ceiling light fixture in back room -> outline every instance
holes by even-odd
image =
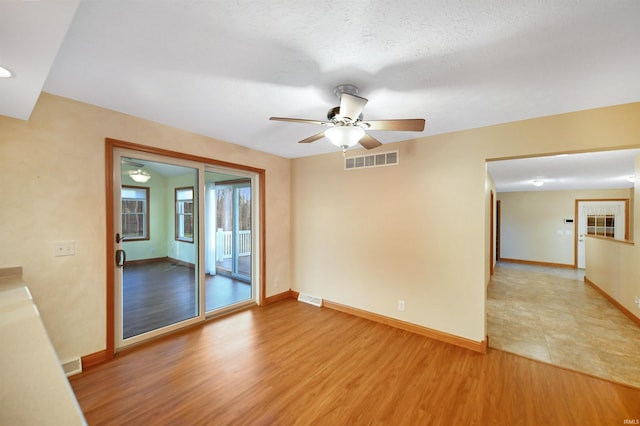
[[[146,172],[139,169],[137,170],[133,170],[128,172],[129,177],[133,180],[138,183],[145,183],[149,181],[151,177],[149,173]]]

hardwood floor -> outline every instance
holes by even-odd
[[[205,324],[118,354],[114,360],[69,378],[89,425],[152,424],[156,425],[251,424],[344,424],[443,425],[458,424],[497,425],[615,425],[640,418],[640,391],[493,349],[484,355],[384,325],[325,308],[318,308],[289,299],[263,307],[257,307],[210,321]]]
[[[166,261],[159,261],[155,262],[125,265],[123,276],[123,337],[126,338],[140,334],[197,316],[196,295],[194,291],[195,275],[194,269],[178,264]]]
[[[251,284],[219,274],[214,276],[207,275],[205,284],[206,290],[206,301],[205,303],[207,312],[216,309],[231,305],[239,302],[248,300],[252,298],[252,291]]]
[[[249,278],[251,277],[252,265],[252,257],[249,253],[249,255],[243,255],[238,257],[238,274],[242,275]],[[220,270],[232,271],[232,264],[233,262],[232,258],[225,258],[222,260],[216,261],[216,267]]]
[[[197,316],[197,299],[194,291],[195,281],[195,272],[193,268],[169,261],[152,262],[127,265],[123,275],[123,336],[126,338],[134,336]],[[207,277],[205,284],[206,299],[205,304],[206,312],[252,298],[251,285],[225,276],[217,275]]]

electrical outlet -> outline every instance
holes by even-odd
[[[401,311],[405,311],[405,301],[403,300],[398,300],[398,310]]]

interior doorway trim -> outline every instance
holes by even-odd
[[[113,265],[114,261],[115,244],[113,239],[114,231],[114,202],[113,198],[114,184],[114,150],[118,148],[141,152],[142,153],[158,155],[196,162],[208,165],[241,170],[253,173],[257,175],[260,183],[258,188],[259,202],[259,231],[260,235],[259,244],[259,286],[258,305],[265,305],[266,277],[266,268],[265,249],[266,245],[265,194],[265,170],[249,166],[227,162],[199,156],[114,139],[105,138],[105,183],[106,193],[106,256],[105,260],[106,270],[106,349],[104,355],[104,361],[111,359],[115,356],[115,305],[114,282],[115,278]],[[98,364],[97,360],[93,360],[93,364]]]
[[[579,207],[580,203],[585,202],[625,202],[625,228],[624,233],[625,237],[625,241],[629,239],[629,233],[630,229],[629,225],[630,217],[630,213],[629,198],[596,198],[594,199],[576,199],[575,202],[574,227],[574,268],[577,269],[579,265],[578,255],[579,233]]]
[[[493,189],[490,192],[490,248],[489,252],[490,272],[490,276],[493,276],[494,272],[496,255],[494,251],[495,237],[495,195]]]

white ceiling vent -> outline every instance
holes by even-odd
[[[390,151],[390,152],[371,154],[345,158],[345,170],[384,166],[393,165],[397,165],[399,162],[399,151]]]

